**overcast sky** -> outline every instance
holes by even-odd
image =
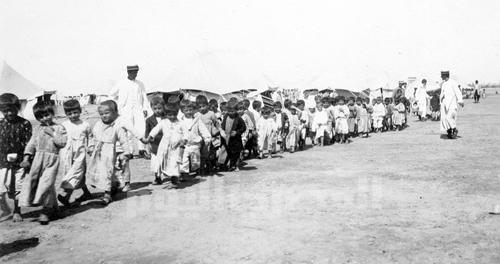
[[[217,64],[221,75],[226,74],[290,88],[321,88],[325,87],[357,89],[379,86],[412,76],[437,80],[441,69],[450,70],[455,78],[464,83],[478,79],[483,82],[500,82],[500,1],[433,0],[405,1],[400,0],[354,1],[310,0],[306,1],[248,0],[169,0],[147,1],[47,0],[43,1],[1,0],[0,5],[0,57],[28,78],[48,90],[82,91],[94,87],[104,87],[114,80],[125,78],[125,65],[135,63],[141,66],[140,78],[149,87],[157,86],[175,71],[185,71],[186,65],[204,56],[210,57],[206,66]]]

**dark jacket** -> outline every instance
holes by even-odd
[[[242,139],[241,135],[246,131],[246,126],[244,120],[240,117],[239,116],[235,118],[232,126],[231,131],[236,131],[236,135],[234,136],[227,135],[225,136],[230,137],[229,142],[229,144],[227,144],[225,139],[221,136],[222,144],[225,146],[228,153],[240,153],[243,149]],[[223,119],[221,127],[223,131],[224,130],[225,130],[226,123],[228,116],[226,115]]]
[[[148,117],[145,122],[146,122],[145,136],[149,136],[149,134],[151,131],[158,123],[155,116],[154,115],[149,117]],[[151,152],[156,155],[158,150],[158,147],[162,137],[162,132],[161,132],[154,138],[153,142],[150,143],[151,148]]]

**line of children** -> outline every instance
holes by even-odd
[[[217,102],[201,95],[193,102],[187,100],[165,103],[161,97],[152,97],[150,103],[154,114],[145,121],[145,135],[140,141],[151,146],[151,170],[154,176],[152,184],[161,185],[168,179],[174,186],[189,175],[211,173],[218,169],[238,170],[247,150],[249,154],[256,151],[260,158],[269,157],[279,150],[292,152],[304,149],[309,134],[313,144],[321,146],[336,142],[347,143],[349,138],[357,136],[367,137],[372,130],[381,131],[387,122],[399,130],[406,107],[398,100],[395,105],[386,100],[384,105],[379,98],[373,107],[361,98],[350,98],[346,106],[344,98],[316,98],[316,105],[308,105],[301,99],[295,104],[288,100],[283,104],[276,102],[271,106],[264,106],[259,102],[239,101],[233,98],[227,102],[221,102],[219,111]],[[101,202],[106,205],[112,202],[120,186],[129,186],[130,178],[128,161],[132,156],[130,145],[132,134],[120,121],[116,103],[111,100],[102,102],[98,108],[100,119],[93,127],[79,118],[82,110],[77,100],[70,100],[64,103],[64,110],[68,119],[60,125],[53,122],[54,112],[52,107],[41,103],[35,104],[33,111],[40,124],[32,133],[30,123],[17,115],[20,106],[18,98],[11,94],[0,95],[0,108],[5,118],[0,121],[0,133],[7,136],[0,138],[0,208],[3,215],[10,210],[6,202],[6,195],[15,200],[14,221],[21,221],[20,206],[43,206],[39,223],[46,224],[57,209],[57,201],[69,207],[72,193],[77,189],[82,189],[83,195],[74,201],[78,203],[93,198],[87,184],[104,192]],[[62,178],[61,186],[63,193],[56,196],[55,181],[59,174]]]

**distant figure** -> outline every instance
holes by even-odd
[[[441,77],[443,81],[441,88],[440,100],[441,104],[441,130],[447,132],[448,138],[453,139],[457,137],[458,131],[456,127],[456,123],[459,104],[462,108],[464,105],[461,91],[459,90],[457,82],[449,78],[449,72],[445,71],[441,72]]]
[[[474,96],[474,103],[479,103],[480,95],[480,85],[478,84],[478,80],[476,80],[474,84],[474,90],[473,94],[474,92],[473,98]]]
[[[121,81],[117,83],[110,93],[110,97],[117,102],[119,115],[127,124],[127,126],[133,128],[134,135],[141,138],[145,132],[145,121],[148,114],[147,111],[149,104],[144,85],[142,82],[136,79],[139,69],[137,65],[133,66],[127,66],[127,72],[128,76],[126,80]],[[147,156],[145,149],[145,145],[138,141],[138,145],[139,155],[143,157]]]
[[[482,97],[483,99],[486,98],[486,93],[485,88],[483,88]],[[498,95],[498,92],[497,93]]]

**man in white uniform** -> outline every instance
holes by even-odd
[[[422,81],[422,86],[418,87],[415,93],[415,100],[418,106],[418,116],[421,121],[425,121],[426,119],[428,103],[428,99],[430,98],[426,91],[427,90],[426,86],[427,82],[425,78]]]
[[[441,104],[440,113],[441,111],[441,129],[444,133],[446,130],[448,138],[453,139],[457,137],[458,131],[456,127],[457,114],[458,110],[458,104],[462,107],[464,106],[462,95],[457,82],[449,78],[449,71],[445,71],[441,73],[441,77],[443,81],[441,88],[440,100]]]
[[[139,137],[143,137],[145,130],[145,119],[148,114],[149,103],[147,97],[144,85],[142,82],[136,79],[139,69],[138,65],[127,66],[128,79],[118,82],[113,88],[109,96],[117,102],[119,113],[124,122],[133,130],[134,136]],[[144,157],[148,156],[145,150],[145,145],[138,141],[137,141],[139,153],[140,156]]]

